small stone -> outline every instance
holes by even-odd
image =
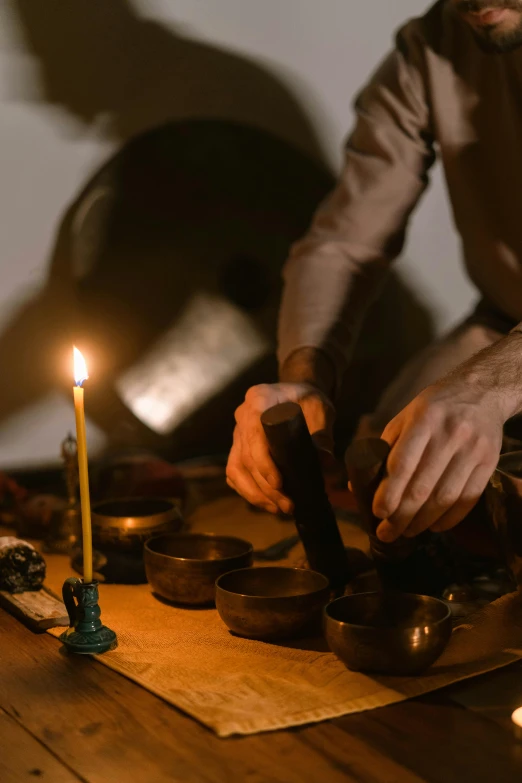
[[[0,537],[0,590],[4,590],[10,593],[17,593],[40,589],[45,579],[46,565],[43,558],[30,543],[10,536]]]

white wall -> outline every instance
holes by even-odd
[[[339,165],[342,140],[351,125],[351,99],[390,45],[393,31],[407,18],[422,11],[417,0],[366,0],[361,4],[349,0],[177,0],[134,0],[135,11],[159,23],[183,40],[200,41],[212,49],[222,49],[249,58],[277,77],[297,99],[308,114],[324,152],[334,167]],[[19,308],[38,292],[46,276],[48,259],[56,227],[67,204],[95,167],[118,143],[109,118],[80,119],[60,103],[59,94],[50,105],[41,88],[39,64],[26,47],[15,8],[17,0],[1,0],[0,11],[0,259],[2,276],[0,290],[0,331],[6,329]],[[451,223],[440,174],[437,170],[430,190],[415,218],[404,257],[398,265],[433,311],[438,329],[446,328],[462,315],[474,297],[461,269],[457,241]],[[0,466],[54,460],[59,442],[73,423],[70,401],[54,395],[0,425]],[[201,75],[191,84],[192,59],[198,52],[191,47],[185,70],[185,110],[177,113],[190,115],[192,98],[205,87]],[[90,428],[91,452],[102,446],[103,434]],[[1,367],[2,384],[9,383],[9,368]],[[270,125],[271,118],[259,119],[260,124]],[[96,58],[96,41],[92,41],[92,54]],[[119,58],[118,47],[115,43],[114,58]]]

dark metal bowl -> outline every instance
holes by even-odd
[[[170,601],[190,605],[202,605],[214,603],[215,595],[215,582],[220,575],[234,569],[240,569],[251,565],[253,558],[253,548],[250,543],[238,538],[205,533],[206,534],[171,534],[159,536],[148,540],[144,548],[144,559],[147,578],[154,592]]]
[[[404,676],[418,674],[433,664],[439,657],[448,643],[452,630],[452,618],[450,609],[440,600],[424,596],[401,593],[376,592],[351,595],[340,598],[330,603],[325,609],[324,617],[325,635],[330,648],[345,665],[351,670]]]
[[[216,582],[216,607],[222,619],[231,631],[243,637],[265,640],[272,640],[292,638],[319,630],[321,613],[330,596],[329,580],[318,572],[305,569],[278,567],[259,567],[239,570],[222,575]]]

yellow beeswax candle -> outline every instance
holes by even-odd
[[[80,351],[74,346],[74,371],[75,385],[73,389],[76,423],[76,432],[81,508],[83,547],[83,576],[84,582],[91,582],[93,577],[92,556],[92,535],[87,452],[84,406],[84,391],[82,384],[88,377],[85,361]]]

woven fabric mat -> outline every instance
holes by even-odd
[[[241,639],[231,635],[214,609],[191,610],[178,608],[162,603],[151,594],[149,586],[100,585],[100,602],[103,621],[117,632],[119,645],[116,650],[96,657],[101,663],[123,674],[214,730],[221,737],[287,728],[375,708],[418,696],[466,678],[512,663],[522,657],[522,597],[515,595],[506,596],[475,615],[469,622],[455,630],[448,648],[436,665],[423,676],[412,678],[372,677],[350,672],[327,649],[323,639],[314,639],[282,644],[271,644]],[[266,515],[248,511],[243,503],[234,498],[223,498],[199,510],[192,520],[192,530],[242,535],[258,549],[293,533],[292,526]],[[47,556],[49,586],[59,593],[63,580],[72,574],[67,557]],[[357,529],[345,523],[340,523],[345,543],[363,547],[366,539]],[[288,562],[296,562],[303,554],[297,546]],[[62,631],[54,628],[50,633],[56,636]]]

